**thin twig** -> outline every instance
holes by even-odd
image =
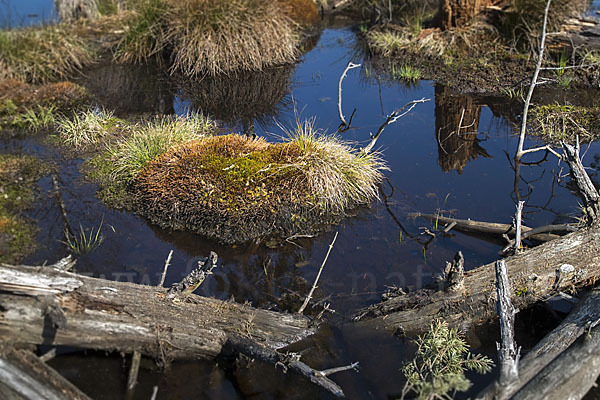
[[[329,246],[329,248],[320,268],[313,285],[302,305],[298,312],[300,314],[302,314],[310,301],[315,290],[316,290],[318,281],[321,275],[323,269],[331,251],[336,240],[338,235],[337,231],[332,241]]]
[[[383,131],[387,126],[395,122],[400,118],[404,116],[410,112],[418,103],[424,103],[430,101],[430,99],[421,98],[421,99],[412,101],[406,104],[401,108],[396,110],[389,114],[384,122],[380,127],[376,134],[371,136],[371,142],[361,150],[365,154],[370,153],[376,142]]]
[[[166,275],[168,268],[170,265],[171,257],[172,259],[173,250],[171,250],[165,262],[164,268],[162,273],[160,282],[158,286],[163,287]]]
[[[550,5],[552,0],[548,0],[545,8],[542,32],[540,47],[536,66],[525,102],[523,110],[521,126],[518,147],[517,152],[514,159],[518,161],[523,157],[523,148],[526,132],[528,113],[532,96],[537,83],[539,74],[544,56],[547,27],[548,16]]]
[[[353,69],[361,66],[361,64],[355,64],[350,61],[347,66],[343,73],[340,77],[338,87],[338,109],[339,117],[341,121],[343,127],[348,127],[349,124],[346,121],[342,111],[342,83],[347,73],[350,69]]]

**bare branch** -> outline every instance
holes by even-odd
[[[514,247],[515,253],[518,253],[521,249],[521,240],[522,212],[524,204],[524,201],[519,201],[516,207],[516,211],[515,222],[516,226],[515,243]]]
[[[375,135],[371,135],[371,142],[361,150],[363,153],[367,154],[371,152],[376,142],[383,131],[387,126],[395,122],[400,118],[404,116],[410,112],[416,105],[420,103],[424,103],[430,101],[430,99],[422,98],[421,99],[412,101],[406,104],[402,107],[390,113]]]
[[[358,370],[359,362],[355,362],[351,364],[344,366],[332,368],[320,371],[317,371],[316,374],[317,374],[324,377],[340,372],[348,370],[354,370],[358,372]]]
[[[346,121],[342,111],[342,83],[347,74],[347,72],[351,69],[357,68],[361,66],[361,64],[355,64],[351,62],[349,62],[346,68],[340,77],[338,87],[338,111],[341,122],[343,127],[348,127],[349,125]]]

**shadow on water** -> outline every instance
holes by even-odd
[[[406,217],[410,212],[439,213],[462,218],[509,223],[514,212],[515,191],[513,171],[509,155],[515,152],[516,142],[511,125],[519,111],[497,100],[459,95],[425,80],[412,87],[390,79],[366,68],[351,71],[343,84],[343,103],[346,116],[356,107],[353,128],[340,135],[364,145],[390,112],[415,98],[432,98],[386,129],[377,145],[390,169],[382,186],[382,200],[361,209],[322,235],[273,244],[247,243],[232,248],[189,233],[159,229],[133,214],[108,208],[96,198],[97,186],[83,179],[80,170],[83,160],[70,158],[38,136],[0,139],[2,152],[26,152],[54,162],[71,226],[89,229],[103,223],[104,243],[92,253],[79,257],[77,271],[96,276],[156,285],[170,249],[174,252],[166,284],[178,281],[213,249],[222,257],[223,268],[198,291],[202,294],[295,312],[298,298],[307,294],[335,230],[340,232],[319,284],[316,300],[328,299],[336,312],[334,325],[326,324],[317,335],[298,345],[306,362],[319,369],[360,361],[361,373],[345,372],[335,376],[350,398],[387,398],[402,390],[400,366],[412,348],[399,338],[346,324],[347,318],[355,309],[376,302],[390,285],[418,288],[430,282],[459,249],[464,253],[468,269],[494,260],[502,246],[458,233],[438,237],[425,246],[410,237],[418,237],[431,223]],[[272,138],[281,134],[273,120],[289,128],[297,116],[316,119],[316,125],[333,133],[338,126],[337,101],[338,78],[349,61],[362,62],[354,32],[348,28],[324,29],[315,47],[303,56],[298,65],[228,79],[208,78],[196,83],[173,81],[149,67],[99,66],[87,72],[83,82],[106,107],[116,108],[119,113],[183,113],[188,109],[202,110],[228,125]],[[246,368],[234,368],[234,361],[218,369],[211,363],[177,363],[165,374],[143,369],[136,398],[149,398],[153,385],[159,384],[159,398],[312,398],[324,396],[302,380],[259,363],[252,363]],[[541,226],[573,214],[578,204],[563,180],[557,180],[559,169],[553,160],[523,168],[516,192],[527,193],[526,224]],[[124,385],[124,367],[117,357],[70,355],[60,356],[51,364],[95,398],[118,398]],[[41,179],[39,202],[28,214],[39,226],[38,251],[24,261],[33,264],[52,262],[68,253],[62,242],[63,224],[49,176]],[[600,154],[600,147],[592,143],[589,154]]]

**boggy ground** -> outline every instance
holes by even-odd
[[[487,12],[475,17],[466,25],[444,30],[440,28],[440,11],[436,9],[411,14],[410,11],[390,22],[373,26],[369,29],[361,28],[370,51],[373,55],[373,66],[395,78],[407,80],[422,79],[434,80],[459,92],[470,93],[502,94],[511,97],[520,96],[526,91],[537,60],[533,53],[537,46],[538,37],[541,30],[539,10],[523,9],[522,3],[506,1],[503,9]],[[549,37],[544,67],[550,67],[555,69],[542,71],[541,78],[548,84],[563,88],[600,87],[600,53],[592,48],[580,47],[576,50]],[[565,7],[557,5],[558,10],[551,10],[550,30],[562,30],[567,37],[569,28],[561,24],[586,6],[586,2],[576,2],[578,7]],[[519,15],[526,16],[531,26],[524,26]]]

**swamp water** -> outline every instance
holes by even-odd
[[[111,279],[157,285],[169,250],[174,253],[165,284],[178,281],[212,250],[220,254],[222,266],[196,293],[250,303],[256,307],[287,307],[282,297],[306,296],[336,230],[340,233],[320,279],[315,300],[326,298],[336,312],[318,334],[293,347],[312,368],[321,369],[360,362],[360,372],[347,371],[334,376],[349,398],[387,398],[398,394],[404,385],[400,369],[412,350],[409,340],[354,327],[347,318],[358,308],[377,302],[390,285],[417,288],[432,282],[432,276],[441,273],[445,262],[462,250],[468,269],[495,260],[503,245],[455,232],[423,244],[430,237],[421,235],[425,228],[435,230],[435,223],[407,217],[412,211],[510,224],[515,207],[514,173],[510,161],[518,143],[511,127],[520,111],[501,99],[460,96],[428,80],[409,85],[380,74],[368,63],[354,30],[342,27],[323,30],[311,49],[294,68],[280,68],[263,75],[248,75],[233,83],[205,81],[195,85],[165,76],[150,67],[96,66],[80,81],[119,114],[160,112],[183,114],[190,110],[202,110],[221,119],[229,129],[252,131],[273,141],[282,134],[280,127],[293,127],[295,119],[315,118],[315,125],[332,133],[338,128],[337,91],[339,77],[350,60],[364,65],[349,72],[343,83],[343,110],[347,119],[356,107],[351,129],[339,135],[364,147],[391,111],[414,99],[430,98],[385,130],[377,144],[390,169],[381,187],[380,200],[357,211],[330,230],[315,237],[227,246],[184,232],[162,230],[129,213],[106,208],[96,197],[97,186],[86,181],[80,171],[83,160],[70,157],[39,136],[0,138],[2,152],[32,154],[54,163],[71,227],[89,230],[102,224],[103,244],[91,253],[78,257],[77,272]],[[134,398],[149,399],[154,385],[158,385],[158,398],[328,398],[327,394],[298,377],[275,370],[272,366],[256,362],[234,368],[225,361],[219,366],[212,362],[176,363],[165,374],[143,365]],[[531,227],[567,221],[578,214],[578,200],[567,187],[569,179],[554,158],[538,165],[522,167],[519,190],[526,203],[524,222]],[[51,364],[94,399],[125,398],[126,363],[118,356],[72,353],[57,357]],[[23,261],[27,264],[53,262],[69,253],[61,242],[64,227],[50,176],[40,180],[40,201],[27,214],[39,226],[38,251]],[[494,356],[495,329],[468,338],[477,350]],[[600,164],[600,145],[583,146],[587,159]],[[460,138],[454,131],[462,116],[464,131]],[[475,380],[478,387],[488,382],[489,376]],[[535,139],[529,139],[526,146],[540,145]],[[597,168],[590,175],[598,183]]]

